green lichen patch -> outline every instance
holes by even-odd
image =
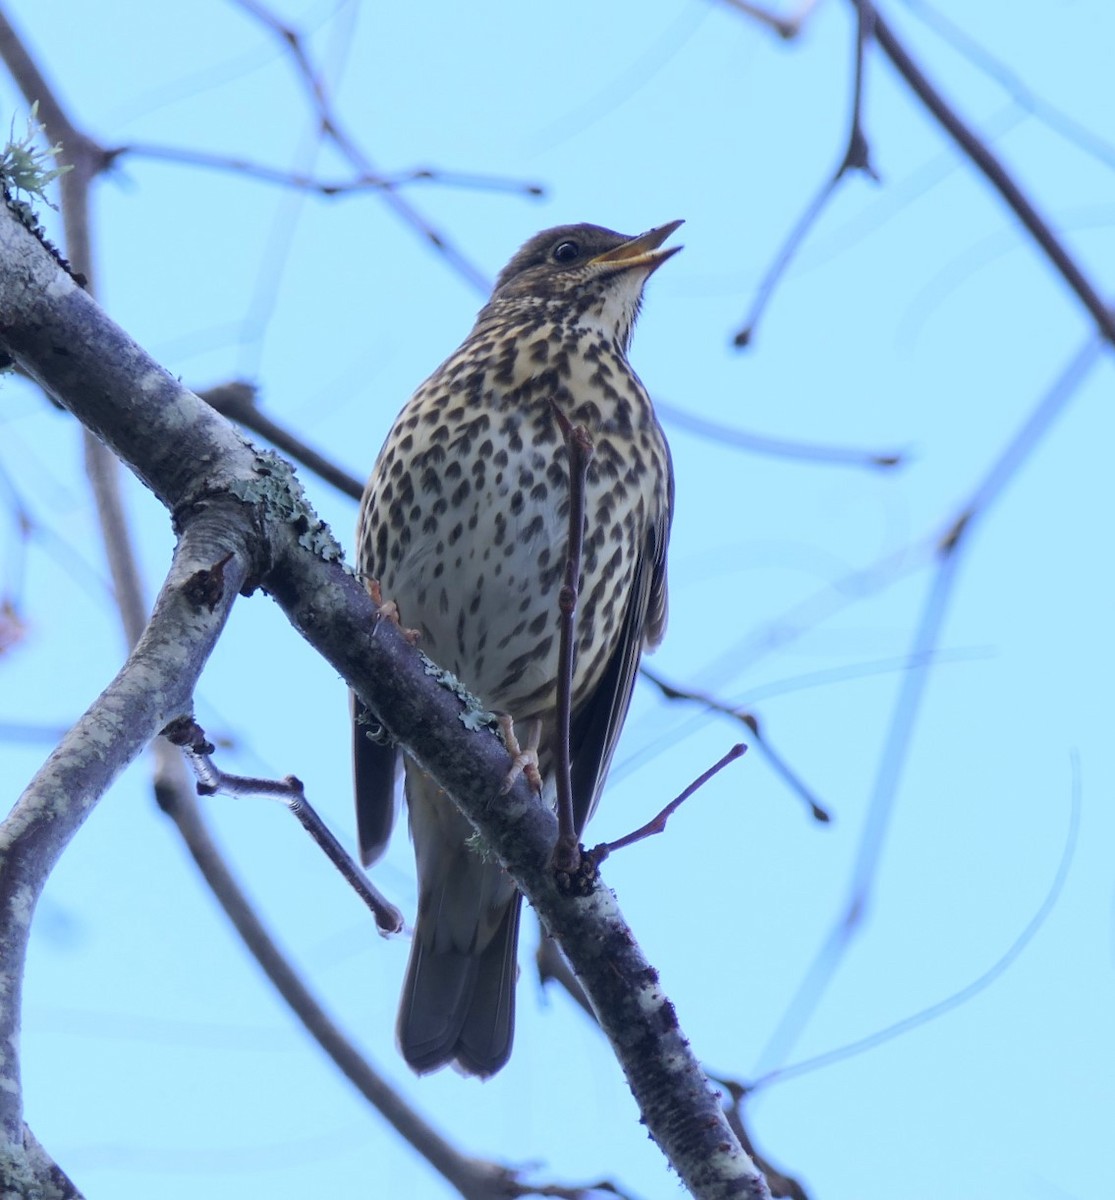
[[[343,550],[326,523],[318,516],[306,498],[304,491],[291,466],[275,452],[265,451],[257,454],[253,465],[255,474],[251,479],[234,481],[230,488],[231,493],[246,503],[263,506],[271,517],[291,525],[296,530],[298,543],[326,562],[343,561]]]

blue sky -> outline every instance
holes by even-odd
[[[419,167],[544,184],[545,198],[420,182],[403,192],[488,279],[536,229],[584,219],[634,233],[682,216],[685,251],[652,279],[631,358],[650,390],[673,410],[779,439],[902,453],[903,467],[887,472],[757,455],[666,421],[677,472],[670,633],[652,665],[670,680],[754,706],[769,737],[835,816],[819,827],[754,749],[677,814],[667,834],[614,857],[605,872],[704,1063],[738,1080],[844,1046],[951,996],[999,961],[1047,898],[1073,828],[1078,834],[1063,890],[1026,949],[993,984],[951,1012],[869,1051],[762,1089],[749,1112],[761,1148],[823,1198],[1101,1196],[1115,1191],[1108,1141],[1114,1098],[1110,638],[1111,362],[1102,356],[969,536],[858,932],[799,1035],[788,1045],[779,1023],[847,899],[896,697],[933,572],[925,550],[1093,334],[1081,306],[875,52],[869,56],[864,121],[880,183],[850,178],[808,238],[744,354],[730,345],[772,254],[843,150],[850,98],[851,4],[821,3],[801,39],[785,44],[723,5],[697,0],[601,6],[572,0],[564,6],[285,4],[284,14],[306,31],[348,129],[385,174]],[[450,1194],[309,1043],[244,955],[151,798],[148,764],[138,763],[103,801],[57,868],[39,912],[28,970],[24,1032],[28,1122],[88,1195],[185,1197],[347,1191],[439,1198]],[[172,370],[197,388],[245,375],[260,383],[265,409],[360,476],[368,471],[396,409],[466,333],[483,296],[371,194],[324,200],[136,154],[96,189],[94,235],[100,296],[109,313]],[[279,938],[350,1035],[463,1151],[540,1166],[538,1178],[573,1182],[608,1176],[640,1198],[677,1195],[601,1039],[559,994],[541,994],[529,968],[535,933],[526,926],[516,1053],[494,1082],[410,1077],[391,1044],[406,942],[383,942],[354,898],[280,808],[262,800],[206,800],[217,837]],[[79,124],[104,143],[189,147],[337,178],[345,164],[315,140],[313,120],[277,43],[236,6],[19,1],[6,6]],[[943,41],[907,2],[883,8],[924,67],[991,143],[1100,288],[1111,294],[1113,150],[1066,136],[1066,118],[1113,140],[1109,73],[1115,14],[1104,2],[941,4],[937,7],[1030,89],[1013,94]],[[12,519],[0,519],[0,580],[28,623],[24,643],[0,659],[0,721],[65,725],[114,674],[122,652],[72,423],[19,381],[6,381],[0,414],[3,487],[28,505],[40,532],[24,547]],[[345,690],[263,596],[240,604],[200,686],[197,714],[212,736],[229,739],[228,770],[300,776],[324,817],[352,845]],[[640,690],[592,836],[616,838],[645,820],[739,738],[733,724],[660,699]],[[129,478],[134,527],[152,596],[170,558],[167,515]],[[46,755],[47,741],[0,742],[0,777],[12,801]],[[414,901],[411,851],[400,833],[375,881],[410,913]],[[347,543],[356,506],[303,472],[312,500]],[[24,106],[5,79],[3,105],[21,124]]]

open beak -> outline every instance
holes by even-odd
[[[592,259],[590,265],[609,264],[615,269],[623,270],[635,268],[645,268],[649,274],[683,247],[677,246],[662,250],[658,248],[668,237],[683,224],[683,220],[676,220],[650,230]]]

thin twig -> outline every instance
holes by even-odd
[[[1014,106],[1045,125],[1077,148],[1110,168],[1115,168],[1115,144],[1101,137],[1093,130],[1037,93],[1003,60],[998,58],[935,7],[921,0],[902,0],[904,7],[940,37],[966,60],[1000,85],[1008,94]]]
[[[775,751],[764,734],[757,716],[747,708],[727,703],[708,693],[671,684],[644,664],[639,667],[641,675],[655,686],[667,700],[694,703],[709,711],[717,712],[742,724],[750,731],[761,753],[776,772],[797,796],[806,804],[815,820],[826,824],[831,818],[829,811],[792,768],[782,755]]]
[[[797,10],[792,16],[783,16],[762,5],[745,0],[722,0],[729,6],[771,29],[785,40],[792,40],[798,36],[819,0],[801,0]]]
[[[725,767],[739,758],[746,752],[747,746],[738,742],[714,764],[700,775],[652,819],[634,831],[612,842],[598,844],[589,853],[596,864],[603,862],[611,853],[651,836],[664,832],[669,818],[691,796]]]
[[[257,0],[235,0],[237,5],[259,22],[282,44],[307,92],[320,123],[321,131],[360,174],[379,178],[382,174],[344,128],[329,102],[319,77],[312,64],[303,38],[299,31],[288,25]],[[459,251],[451,241],[395,190],[387,189],[379,193],[397,215],[444,258],[446,262],[482,294],[486,296],[491,292],[491,280]]]
[[[924,74],[896,35],[869,0],[851,0],[862,17],[871,16],[875,40],[914,93],[957,144],[965,155],[987,179],[1026,228],[1052,264],[1091,315],[1105,340],[1115,343],[1115,311],[1105,302],[1075,259],[989,147],[963,120]]]
[[[908,458],[904,453],[871,451],[862,449],[803,442],[747,432],[685,411],[655,398],[655,412],[668,424],[715,441],[718,447],[735,447],[747,452],[820,464],[886,469],[905,466]]]
[[[873,29],[874,13],[859,12],[856,29],[853,99],[847,140],[841,162],[806,207],[791,230],[759,284],[751,309],[743,325],[733,337],[735,347],[743,348],[751,343],[758,323],[774,292],[800,247],[846,175],[853,171],[861,171],[873,179],[879,179],[870,162],[869,144],[862,128],[865,50]]]
[[[296,817],[310,836],[372,912],[379,932],[385,936],[399,933],[404,925],[402,914],[369,881],[305,797],[303,783],[292,775],[280,780],[262,779],[229,774],[216,765],[212,757],[215,749],[193,717],[182,717],[163,730],[163,736],[182,749],[198,779],[197,790],[202,795],[262,796],[279,799]]]
[[[754,1081],[748,1089],[753,1091],[821,1069],[872,1049],[957,1009],[991,986],[1019,957],[1049,917],[1063,891],[1078,842],[1082,808],[1082,796],[1079,759],[1075,751],[1071,755],[1072,782],[1070,815],[1062,852],[1052,881],[1039,906],[1025,926],[1002,955],[970,983],[942,1000],[855,1041],[806,1059],[771,1070]]]
[[[572,690],[575,652],[576,610],[579,591],[583,550],[587,470],[593,451],[592,440],[585,425],[574,426],[554,401],[552,408],[567,448],[569,487],[568,539],[564,582],[559,594],[560,618],[556,710],[555,774],[557,798],[558,837],[554,852],[554,867],[563,872],[576,871],[579,862],[578,835],[574,813],[571,773],[571,740]]]
[[[821,1000],[867,911],[890,820],[929,679],[929,669],[948,608],[968,537],[977,518],[984,516],[1038,445],[1054,419],[1060,415],[1102,352],[1103,343],[1093,336],[1073,357],[949,523],[938,543],[938,568],[930,584],[912,639],[910,653],[911,669],[902,676],[885,737],[846,902],[825,937],[764,1050],[761,1061],[776,1064],[784,1058]]]
[[[413,1148],[465,1197],[492,1200],[507,1195],[506,1187],[514,1173],[501,1165],[466,1155],[457,1150],[386,1081],[323,1008],[268,931],[214,843],[183,776],[180,755],[166,748],[156,780],[156,794],[160,807],[171,817],[211,892],[215,896],[249,952],[308,1033],[363,1096]]]
[[[326,197],[342,196],[371,191],[388,191],[415,185],[430,184],[476,191],[508,193],[536,198],[546,195],[542,185],[502,177],[451,171],[428,167],[418,167],[390,176],[361,172],[348,179],[325,180],[298,172],[255,162],[241,157],[188,148],[134,142],[109,149],[107,153],[113,164],[127,157],[169,162],[230,173],[300,191],[314,192]]]

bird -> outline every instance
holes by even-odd
[[[454,674],[490,710],[534,731],[543,799],[553,804],[560,592],[569,544],[569,480],[567,448],[558,414],[587,431],[592,447],[584,488],[585,518],[570,710],[570,769],[577,836],[598,802],[632,695],[640,654],[661,642],[667,621],[667,553],[674,497],[672,458],[648,392],[627,361],[646,280],[681,247],[661,248],[680,220],[632,237],[589,223],[553,227],[529,239],[501,272],[468,337],[414,393],[391,427],[363,492],[357,528],[357,572],[439,667]],[[418,912],[397,1021],[397,1043],[407,1064],[420,1074],[451,1064],[463,1074],[487,1078],[505,1066],[512,1048],[521,895],[500,863],[476,850],[473,827],[428,773],[372,729],[375,718],[354,698],[354,760],[358,842],[365,866],[381,856],[392,830],[400,758],[417,870]]]

